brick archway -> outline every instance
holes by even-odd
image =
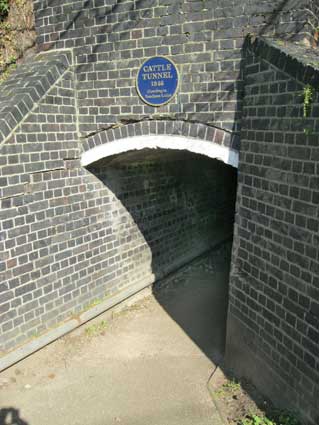
[[[220,129],[202,124],[179,121],[144,121],[102,131],[88,138],[83,145],[83,152],[81,158],[82,165],[86,166],[106,157],[134,150],[151,149],[155,149],[159,148],[164,149],[185,150],[219,160],[236,168],[238,167],[239,145],[239,137]]]

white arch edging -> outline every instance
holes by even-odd
[[[83,153],[81,157],[81,166],[87,166],[103,158],[135,150],[150,149],[160,149],[185,150],[211,158],[220,160],[229,165],[238,168],[239,157],[239,153],[235,150],[225,146],[212,142],[178,136],[169,136],[163,135],[159,136],[155,135],[149,135],[145,136],[138,136],[125,138],[99,145]]]

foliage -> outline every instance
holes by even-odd
[[[94,324],[93,324],[85,329],[85,332],[88,337],[91,337],[96,336],[102,333],[107,327],[108,326],[106,321],[104,320],[103,319],[100,323]]]
[[[304,110],[303,108],[303,113],[304,117],[308,117],[313,99],[314,90],[313,90],[312,86],[308,85],[306,85],[304,89],[303,96],[304,97],[303,104]]]
[[[240,383],[237,382],[233,380],[232,381],[228,381],[222,385],[219,389],[215,391],[215,395],[218,397],[223,397],[228,393],[235,393],[235,392],[240,390],[241,388]]]
[[[0,0],[0,20],[2,20],[8,14],[10,6],[9,4],[9,0]]]
[[[0,84],[7,79],[10,75],[16,68],[17,66],[15,62],[14,64],[8,65],[4,71],[0,72]],[[1,62],[0,65],[1,67]]]
[[[273,415],[272,419],[266,416],[252,415],[249,416],[245,418],[240,421],[239,425],[300,425],[300,423],[298,419],[294,416],[288,413],[284,412],[277,412],[279,413]]]
[[[35,44],[36,36],[34,28],[33,1],[31,0],[0,0],[0,84],[7,79],[21,61],[26,51],[33,48]],[[32,55],[34,50],[27,53]]]
[[[249,417],[242,420],[240,424],[241,425],[276,425],[276,423],[266,417],[262,417],[257,415],[253,415]]]
[[[306,8],[305,9],[308,19],[307,18],[308,23],[312,28],[313,30],[318,31],[319,27],[319,4],[318,0],[309,0],[309,1]]]

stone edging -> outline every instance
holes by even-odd
[[[7,354],[0,358],[0,372],[6,369],[44,347],[77,328],[81,325],[123,302],[128,298],[133,296],[152,285],[152,283],[146,282],[148,283],[143,282],[140,286],[135,286],[122,291],[89,310],[84,312],[75,318],[67,321],[56,328],[50,330],[46,333]]]

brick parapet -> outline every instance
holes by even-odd
[[[42,53],[30,62],[22,65],[12,74],[8,80],[1,84],[0,101],[0,145],[37,105],[52,87],[72,64],[72,57],[71,52],[60,52],[54,52]]]
[[[308,84],[317,89],[319,86],[319,59],[318,50],[313,48],[307,48],[304,44],[285,41],[278,39],[266,38],[247,36],[244,45],[245,56],[247,57],[253,54],[254,56],[259,57],[301,83],[305,85]]]

